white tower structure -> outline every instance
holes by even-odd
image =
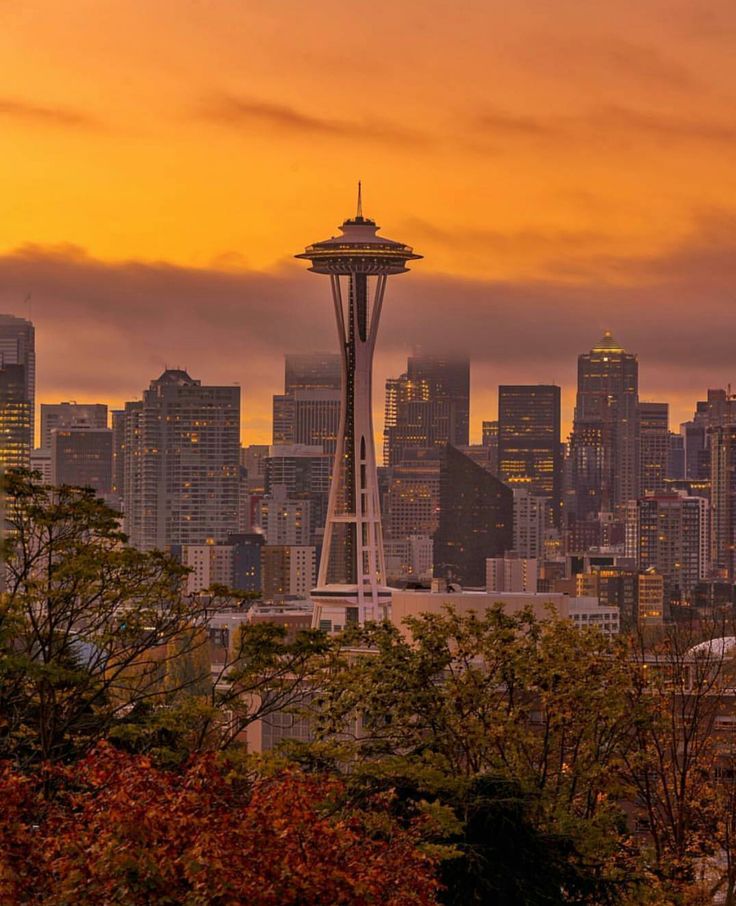
[[[391,596],[386,580],[372,418],[372,364],[387,276],[406,272],[406,261],[422,258],[407,245],[378,236],[376,223],[362,215],[361,187],[359,183],[357,215],[340,226],[341,235],[312,245],[295,257],[311,261],[311,272],[330,276],[342,362],[341,415],[317,586],[312,593],[315,627],[336,630],[350,624],[385,619]]]

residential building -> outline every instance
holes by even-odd
[[[240,388],[231,386],[205,386],[182,370],[169,369],[150,384],[141,401],[127,403],[116,435],[123,440],[117,451],[123,458],[123,489],[125,525],[132,544],[142,549],[165,548],[171,545],[221,543],[238,528],[240,424]]]

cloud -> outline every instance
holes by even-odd
[[[558,382],[570,392],[574,386],[576,355],[590,347],[604,329],[610,328],[626,348],[639,354],[642,396],[677,402],[676,420],[682,419],[707,387],[735,383],[733,348],[736,274],[736,217],[710,212],[687,239],[666,254],[646,260],[607,259],[605,265],[617,274],[618,280],[592,279],[572,285],[553,281],[475,281],[422,273],[422,261],[410,273],[390,281],[378,343],[376,408],[383,407],[382,381],[402,368],[407,353],[415,346],[469,355],[473,362],[474,418],[489,415],[498,382]],[[184,367],[205,383],[242,384],[246,438],[265,441],[271,395],[281,388],[284,352],[333,349],[337,341],[326,283],[294,263],[270,273],[191,269],[158,262],[101,262],[72,247],[46,248],[28,246],[0,257],[0,311],[26,316],[25,295],[32,292],[32,315],[37,331],[39,399],[49,401],[67,398],[120,402],[138,397],[166,365]]]
[[[668,93],[698,93],[701,98],[704,87],[702,82],[689,67],[650,44],[637,42],[609,33],[591,33],[573,39],[568,35],[556,36],[545,31],[534,40],[527,40],[516,48],[516,58],[524,61],[528,69],[542,72],[546,78],[565,79],[590,86],[592,82],[620,94],[624,85],[633,85],[640,94],[645,86],[648,92],[656,91]]]
[[[502,110],[489,108],[479,112],[468,126],[475,135],[491,141],[495,138],[510,140],[569,144],[574,142],[587,149],[592,145],[609,145],[634,138],[643,138],[669,144],[674,141],[733,145],[736,141],[736,128],[731,121],[704,118],[616,105],[606,105],[592,108],[576,115],[561,115],[511,114]]]
[[[252,98],[221,93],[212,95],[200,104],[196,112],[198,116],[220,125],[238,128],[261,128],[306,136],[325,136],[333,138],[358,139],[365,141],[384,141],[402,144],[414,144],[424,142],[426,138],[419,133],[382,119],[367,119],[360,121],[345,120],[312,115],[289,106]]]
[[[16,98],[0,97],[0,117],[26,121],[42,125],[70,128],[97,129],[101,126],[100,121],[85,113],[74,109],[61,106],[44,106]]]

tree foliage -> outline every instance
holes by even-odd
[[[435,901],[434,858],[420,849],[420,829],[414,825],[404,826],[391,816],[386,797],[376,797],[359,807],[345,805],[343,783],[335,777],[308,776],[294,770],[252,782],[243,770],[206,755],[193,760],[182,773],[156,769],[146,757],[127,755],[103,744],[72,769],[59,766],[34,782],[7,768],[0,780],[0,799],[4,804],[0,825],[0,900],[21,904],[95,906],[102,903],[219,906],[247,903],[256,906],[321,906],[326,903],[356,906],[428,906]],[[52,785],[53,797],[43,794]]]

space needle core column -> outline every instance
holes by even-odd
[[[372,364],[387,276],[406,272],[406,261],[422,258],[407,245],[378,236],[376,223],[362,215],[361,189],[359,183],[357,214],[339,227],[342,235],[309,245],[297,258],[311,261],[311,272],[329,275],[342,357],[342,396],[341,415],[317,586],[312,593],[314,608],[313,626],[332,630],[342,629],[348,624],[384,619],[391,596],[386,580],[372,418]]]

